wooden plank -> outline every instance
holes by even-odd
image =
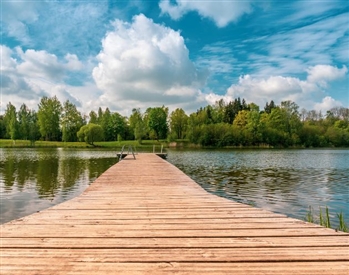
[[[42,217],[52,219],[116,219],[126,220],[133,219],[173,219],[206,219],[211,218],[213,219],[218,218],[222,219],[243,218],[253,218],[257,219],[268,218],[272,218],[285,217],[276,214],[262,213],[239,213],[235,214],[217,213],[218,214],[210,213],[206,214],[204,213],[196,214],[186,213],[178,214],[166,213],[157,213],[152,215],[149,213],[130,213],[128,216],[127,212],[111,213],[107,210],[104,212],[100,212],[88,211],[79,213],[79,215],[74,215],[74,213],[68,212],[63,213],[59,212],[44,213]],[[13,225],[21,221],[15,221],[10,224]]]
[[[169,228],[171,227],[179,229],[187,228],[198,229],[205,227],[206,229],[239,228],[246,228],[247,225],[250,228],[279,228],[310,227],[321,227],[318,225],[304,222],[297,220],[286,218],[265,218],[258,220],[254,218],[247,218],[243,219],[239,218],[233,218],[191,219],[136,219],[104,219],[100,218],[92,219],[50,219],[42,217],[35,219],[21,219],[10,224],[16,225],[14,224],[19,223],[29,225],[96,225],[100,224],[120,226],[127,226],[132,225],[135,229],[141,225],[145,227],[160,228],[159,226],[164,226],[161,228]]]
[[[349,261],[348,246],[334,248],[328,247],[313,247],[310,254],[308,248],[300,247],[295,248],[293,247],[282,248],[274,247],[273,249],[267,248],[204,248],[186,248],[146,249],[142,248],[134,249],[120,249],[116,248],[108,249],[103,248],[99,249],[21,249],[19,252],[18,249],[1,249],[2,264],[14,262],[17,257],[22,258],[29,258],[34,260],[39,259],[57,257],[71,260],[89,262],[149,262],[211,262],[257,262],[308,261],[329,261],[333,260],[344,261]]]
[[[40,219],[42,220],[33,220],[24,222],[26,226],[25,230],[29,229],[34,230],[48,230],[58,225],[63,230],[69,230],[73,227],[83,230],[87,227],[93,227],[98,230],[100,225],[106,230],[176,230],[224,230],[247,229],[253,228],[254,230],[259,229],[288,229],[311,228],[316,228],[323,229],[322,227],[309,223],[305,223],[301,221],[286,220],[281,223],[276,221],[270,222],[267,219],[263,222],[259,221],[255,221],[247,223],[243,221],[231,222],[233,221],[221,223],[213,222],[209,219],[198,219],[196,223],[191,219],[183,219],[185,220],[176,219],[160,220],[163,222],[157,222],[156,220],[142,219],[135,223],[133,219],[127,220],[109,220],[105,222],[99,219],[93,220],[65,220],[61,221],[57,220],[53,221]],[[13,226],[9,229],[4,228],[3,233],[15,230],[20,232],[22,224],[17,227]],[[329,231],[333,234],[332,230]]]
[[[86,237],[86,234],[91,237],[164,237],[168,236],[177,237],[244,237],[269,236],[278,237],[282,236],[286,237],[295,236],[309,236],[316,235],[321,236],[336,235],[335,231],[322,228],[295,228],[290,229],[286,228],[278,229],[239,229],[231,230],[227,229],[217,230],[194,230],[188,229],[178,230],[174,229],[164,230],[157,230],[143,229],[137,230],[130,228],[123,230],[121,230],[112,226],[102,225],[89,226],[73,225],[68,226],[64,225],[58,226],[56,225],[52,226],[35,225],[23,227],[19,226],[8,227],[2,230],[2,237],[52,237],[56,236],[61,237],[67,236],[77,238]]]
[[[200,274],[233,274],[244,275],[248,274],[255,275],[268,274],[277,275],[281,274],[290,275],[337,275],[339,274],[346,275],[348,268],[347,262],[323,262],[320,266],[318,262],[300,262],[294,263],[290,262],[272,263],[180,263],[172,262],[150,263],[89,263],[88,265],[84,262],[73,262],[67,263],[60,261],[53,262],[48,259],[44,265],[40,263],[36,264],[29,260],[23,262],[19,268],[17,265],[7,265],[2,267],[0,274],[7,275],[20,275],[24,274],[29,275],[45,274],[49,275],[56,274],[62,275],[71,274],[77,275],[94,274],[126,274],[130,275],[151,274],[179,274],[183,275]]]
[[[193,238],[189,237],[177,238],[170,237],[156,238],[114,238],[100,237],[102,238],[87,237],[78,239],[70,237],[62,237],[44,238],[40,237],[34,238],[26,238],[22,237],[16,238],[1,238],[1,244],[2,248],[64,248],[141,248],[163,248],[168,247],[177,248],[182,247],[203,248],[207,247],[214,248],[259,247],[332,247],[349,246],[349,238],[345,235],[339,236],[319,236],[297,237],[239,237],[235,238],[229,237],[197,237]]]

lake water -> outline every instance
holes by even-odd
[[[184,150],[169,150],[168,161],[174,164],[210,192],[238,201],[297,218],[304,219],[310,205],[316,214],[320,206],[324,209],[328,205],[334,225],[338,224],[335,214],[343,211],[347,224],[349,223],[349,150]],[[0,148],[0,224],[44,209],[79,195],[101,174],[116,162],[116,152],[108,150],[60,149],[24,149]]]
[[[116,163],[116,153],[111,151],[101,150],[53,149],[15,149],[0,148],[0,223],[4,223],[14,219],[28,215],[75,197],[83,192],[94,180],[111,166]]]
[[[210,192],[244,203],[300,219],[304,219],[311,206],[314,213],[318,215],[320,206],[323,210],[328,207],[333,225],[338,226],[337,213],[343,212],[347,224],[349,224],[349,150],[266,150],[250,150],[241,149],[237,150],[226,150],[170,151],[168,160],[179,168]]]

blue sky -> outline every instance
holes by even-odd
[[[23,103],[35,110],[42,96],[57,96],[62,102],[68,99],[85,113],[103,106],[128,116],[133,108],[140,108],[144,111],[148,107],[167,105],[171,109],[182,108],[189,113],[223,98],[227,102],[238,97],[245,98],[248,103],[254,102],[262,108],[272,99],[278,104],[284,100],[295,101],[301,108],[326,111],[335,106],[349,107],[349,1],[324,0],[292,1],[212,1],[156,0],[140,1],[93,1],[87,0],[25,1],[1,0],[1,112],[9,101],[18,107]]]

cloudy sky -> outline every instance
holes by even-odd
[[[291,100],[307,110],[327,110],[335,106],[349,107],[349,5],[347,0],[302,0],[296,1],[262,0],[256,1],[202,0],[198,1],[172,0],[108,0],[37,0],[33,1],[1,0],[1,39],[0,43],[1,57],[1,115],[9,101],[18,107],[23,103],[35,110],[42,96],[57,96],[62,102],[68,99],[77,105],[81,111],[87,113],[91,110],[97,110],[99,106],[128,115],[134,107],[140,107],[143,111],[148,107],[167,105],[171,110],[180,106],[189,113],[223,98],[227,101],[240,97],[263,108],[266,102],[273,100],[278,104],[284,100]]]

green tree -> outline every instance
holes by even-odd
[[[291,101],[285,101],[281,102],[281,108],[285,113],[286,118],[287,132],[289,136],[290,141],[292,145],[296,145],[300,143],[299,134],[300,131],[302,126],[300,119],[299,106],[295,103]]]
[[[7,106],[7,108],[5,112],[4,119],[6,127],[6,131],[7,135],[10,139],[15,140],[18,138],[19,134],[19,130],[17,116],[16,107],[9,102]]]
[[[90,123],[81,127],[77,134],[79,141],[84,141],[89,144],[95,147],[94,142],[97,142],[103,140],[103,130],[101,126],[96,124]]]
[[[253,144],[258,144],[262,142],[261,126],[263,126],[260,123],[260,119],[261,115],[259,111],[259,108],[256,104],[252,105],[251,103],[250,106],[250,110],[248,113],[248,119],[247,117],[248,122],[246,126],[247,129],[251,135]]]
[[[116,113],[112,113],[110,118],[109,125],[110,130],[111,128],[112,135],[114,140],[126,139],[127,129],[127,125],[125,117],[121,116],[119,113],[115,112]]]
[[[205,108],[201,108],[196,112],[195,121],[196,125],[201,126],[199,125],[208,124],[212,123],[212,118],[211,113],[212,107],[210,106],[206,106]]]
[[[214,113],[214,117],[213,119],[215,123],[220,123],[224,122],[224,114],[226,105],[224,100],[222,99],[218,100],[220,101],[216,101],[214,106],[213,107]]]
[[[188,117],[182,108],[178,108],[172,112],[170,116],[170,124],[171,134],[177,139],[183,139],[185,135],[186,130],[188,121]]]
[[[235,99],[227,104],[225,107],[224,118],[224,122],[231,124],[232,124],[235,118],[235,117],[239,112],[240,111],[245,110],[249,110],[249,109],[244,99],[241,101],[240,97],[236,99]]]
[[[40,133],[38,123],[38,117],[36,112],[34,111],[36,110],[31,110],[29,114],[29,141],[30,139],[32,146],[35,142],[35,141],[39,139],[40,137]]]
[[[19,134],[20,138],[24,140],[28,140],[29,136],[29,127],[30,111],[26,105],[24,104],[22,104],[19,111],[18,111],[19,129]]]
[[[134,129],[135,128],[137,123],[144,118],[142,118],[141,110],[138,108],[134,108],[133,110],[132,108],[132,113],[129,118],[129,121],[130,127],[133,131]]]
[[[147,127],[140,110],[138,107],[138,109],[134,108],[130,117],[129,118],[129,125],[132,132],[136,140],[137,140],[140,142],[146,136],[147,132]]]
[[[241,110],[243,111],[239,111],[234,120],[233,124],[241,129],[245,128],[248,123],[248,121],[249,111],[245,110]]]
[[[272,109],[273,109],[278,106],[275,105],[275,104],[273,100],[271,100],[270,103],[267,102],[265,107],[264,108],[265,112],[269,114],[271,113]]]
[[[258,120],[259,112],[253,111],[252,112],[247,110],[241,110],[237,115],[234,120],[233,125],[235,129],[239,129],[240,133],[241,133],[242,137],[240,141],[240,144],[245,145],[250,145],[256,142],[255,138],[256,139],[258,127]]]
[[[102,125],[103,121],[104,113],[101,107],[99,107],[98,111],[97,120],[97,124]]]
[[[300,136],[301,144],[305,146],[306,147],[318,147],[324,145],[322,141],[324,138],[320,127],[316,125],[312,125],[312,124],[306,122],[303,126],[301,131],[300,132]]]
[[[77,109],[75,105],[68,100],[64,102],[63,106],[63,110],[61,118],[62,136],[62,141],[66,142],[70,141],[71,142],[77,141],[77,133],[84,124],[84,120],[81,114]]]
[[[55,95],[53,98],[43,97],[39,103],[38,118],[38,122],[41,135],[45,140],[60,140],[60,119],[62,111],[62,107],[60,102]]]
[[[287,117],[285,112],[281,108],[277,106],[271,110],[271,113],[269,114],[266,112],[263,117],[264,129],[264,142],[270,145],[275,146],[289,146],[289,136],[287,130],[288,130],[287,123]]]
[[[92,111],[89,113],[89,123],[98,124],[98,120],[96,112]]]
[[[167,112],[168,110],[164,107],[158,107],[154,108],[148,108],[147,113],[147,120],[149,129],[154,132],[154,138],[158,140],[166,138],[168,130],[167,119]]]
[[[135,127],[134,132],[135,139],[141,142],[143,138],[145,138],[147,136],[148,128],[146,124],[143,120],[139,120],[141,121],[138,121]]]
[[[4,139],[6,136],[6,124],[4,118],[4,116],[2,115],[0,115],[0,139]]]
[[[106,108],[105,112],[102,111],[101,108],[100,109],[98,112],[98,119],[99,123],[98,124],[102,127],[103,131],[104,140],[106,141],[110,141],[117,140],[113,133],[113,127],[111,119],[111,113],[109,109],[110,108]]]
[[[197,117],[197,113],[193,113],[189,115],[189,116],[187,124],[188,125],[187,128],[186,136],[189,140],[189,141],[193,143],[198,144],[199,139],[200,135],[200,126],[198,123]]]

